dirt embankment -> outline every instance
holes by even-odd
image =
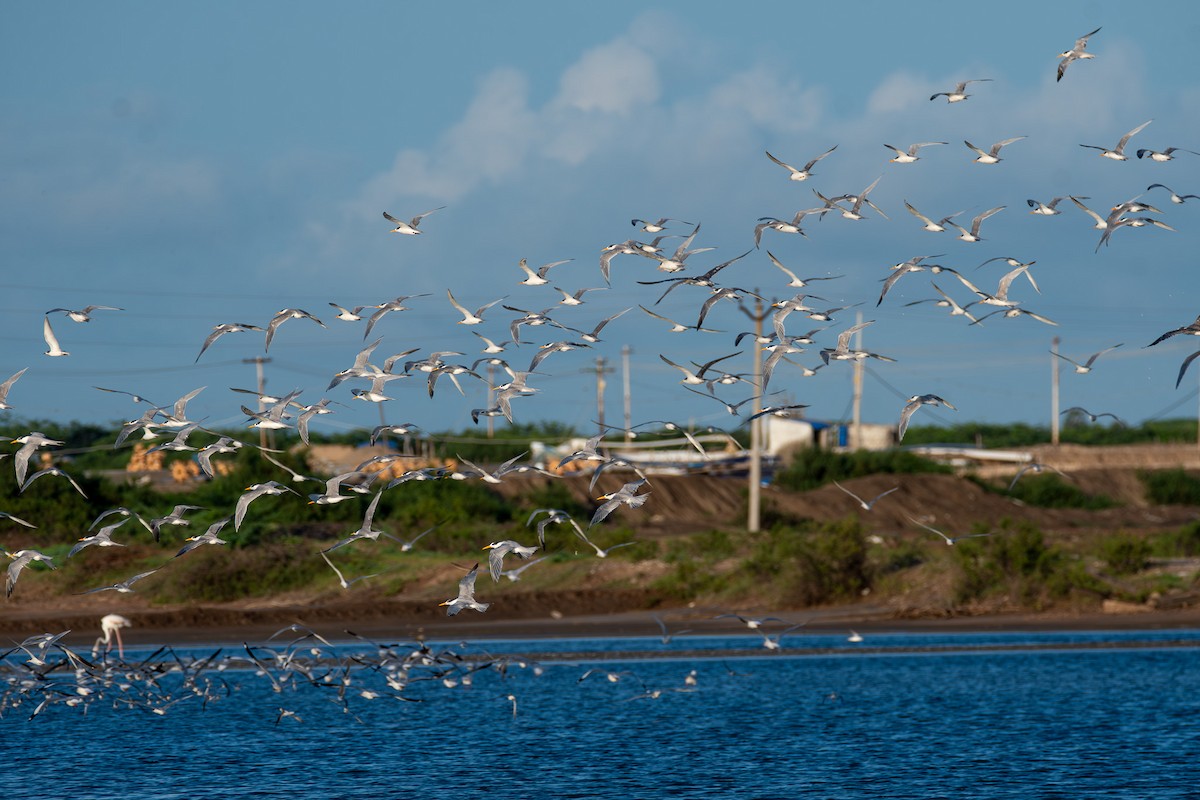
[[[988,491],[964,477],[943,474],[877,475],[845,481],[842,486],[867,500],[898,486],[868,513],[834,484],[798,494],[771,487],[763,488],[764,519],[835,521],[856,515],[868,531],[883,536],[914,533],[913,519],[950,531],[964,532],[979,524],[991,527],[1006,519],[1031,522],[1052,536],[1075,539],[1120,530],[1147,533],[1177,527],[1200,518],[1200,508],[1149,505],[1136,471],[1169,467],[1200,468],[1200,452],[1195,447],[1041,448],[1034,459],[1062,470],[1085,493],[1106,495],[1122,505],[1098,511],[1031,508],[1002,493]],[[308,593],[213,606],[152,608],[137,596],[97,596],[45,598],[45,602],[13,602],[0,608],[0,635],[14,638],[50,630],[93,630],[99,614],[136,612],[141,631],[175,631],[175,638],[205,639],[204,632],[243,627],[260,631],[298,622],[408,632],[439,629],[448,623],[442,609],[424,599],[379,596],[368,585],[349,596],[340,592]],[[519,584],[507,590],[479,624],[572,618],[647,610],[659,600],[648,587],[655,574],[619,559],[598,560],[571,590],[536,591]],[[640,510],[618,509],[612,520],[633,528],[638,539],[680,536],[719,528],[734,530],[746,524],[747,482],[730,478],[656,476],[646,488],[652,497]],[[633,475],[604,474],[591,492],[586,478],[510,477],[493,489],[514,500],[539,496],[551,482],[565,489],[583,507],[595,507],[598,494],[616,489]],[[846,611],[869,617],[888,613],[878,608]],[[453,586],[453,576],[439,576],[439,586]],[[1002,487],[1008,480],[999,474],[992,479]],[[1010,465],[1004,475],[1011,477],[1017,468]]]

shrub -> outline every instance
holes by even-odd
[[[1076,508],[1094,510],[1114,507],[1119,504],[1104,495],[1089,495],[1056,474],[1044,473],[1036,475],[1023,477],[1015,483],[1008,495],[1030,506],[1046,508]]]
[[[939,473],[951,473],[952,469],[909,452],[898,450],[874,451],[859,451],[851,453],[836,453],[820,450],[806,450],[798,453],[791,465],[775,474],[774,482],[783,488],[801,491],[817,488],[833,481],[876,474]]]
[[[1065,556],[1060,550],[1046,546],[1042,532],[1027,521],[1015,524],[1006,518],[992,536],[964,540],[954,547],[956,560],[961,571],[956,591],[957,599],[962,602],[983,597],[993,593],[1004,592],[1024,603],[1038,605],[1047,598],[1065,594],[1071,587],[1071,582],[1063,577],[1069,566]]]
[[[775,527],[761,534],[742,566],[757,581],[781,587],[780,601],[791,604],[816,604],[857,596],[871,584],[866,542],[861,526],[856,518],[850,517],[840,522],[808,526],[804,528]]]
[[[1169,469],[1165,470],[1141,471],[1138,474],[1145,488],[1147,498],[1151,503],[1161,505],[1200,505],[1200,480],[1181,469]]]
[[[1134,573],[1145,568],[1151,548],[1149,542],[1143,538],[1126,533],[1119,533],[1102,539],[1099,548],[1101,558],[1112,572],[1119,575]]]
[[[1200,554],[1200,522],[1192,522],[1174,531],[1166,532],[1153,537],[1150,544],[1151,551],[1156,556],[1169,558],[1176,557],[1194,557]]]

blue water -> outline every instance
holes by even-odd
[[[11,683],[0,728],[0,786],[6,797],[155,798],[247,797],[608,798],[1193,798],[1200,795],[1200,650],[1163,644],[1200,637],[1196,631],[1122,633],[869,636],[866,645],[887,645],[869,655],[835,637],[785,638],[784,652],[735,657],[762,640],[744,636],[678,640],[667,647],[648,639],[510,641],[444,645],[454,654],[661,651],[713,647],[713,657],[595,660],[518,665],[471,672],[469,663],[414,668],[402,696],[421,702],[362,698],[362,688],[387,691],[376,650],[360,646],[324,651],[313,672],[317,685],[281,669],[260,676],[238,648],[228,648],[226,669],[210,668],[194,678],[212,689],[207,704],[195,694],[177,694],[179,675],[160,676],[157,697],[186,696],[159,716],[140,705],[108,699],[140,696],[137,687],[97,686],[98,701],[73,707],[55,701],[30,720],[35,702],[18,703]],[[993,644],[1065,645],[1063,649],[983,651],[970,648]],[[840,647],[839,651],[806,657],[787,645]],[[1113,648],[1067,650],[1074,642],[1113,643]],[[579,681],[590,667],[620,674],[616,683],[599,674]],[[65,688],[73,686],[70,672],[48,676]],[[1147,644],[1131,650],[1117,646],[1132,640]],[[300,716],[278,719],[281,707]],[[684,683],[694,669],[696,686]]]

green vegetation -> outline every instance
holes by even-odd
[[[1196,419],[1149,420],[1137,426],[1092,424],[1080,415],[1069,415],[1064,418],[1059,440],[1066,444],[1107,445],[1145,443],[1178,443],[1195,442],[1197,435]],[[913,426],[906,431],[904,445],[939,444],[953,443],[990,448],[1008,448],[1050,443],[1050,428],[1022,423],[998,424],[970,422],[949,426]]]
[[[1187,558],[1200,556],[1200,522],[1192,522],[1179,529],[1157,535],[1151,538],[1151,554],[1157,557],[1170,558]]]
[[[954,547],[960,574],[955,597],[960,603],[975,600],[1000,592],[1025,605],[1039,608],[1065,595],[1072,585],[1067,556],[1060,550],[1045,543],[1042,532],[1029,523],[1015,523],[1005,518],[992,536],[964,540]],[[989,532],[981,529],[974,532]]]
[[[835,480],[839,481],[874,474],[929,473],[951,473],[950,468],[908,452],[896,450],[878,451],[860,451],[849,453],[837,453],[820,450],[807,450],[797,453],[792,464],[776,472],[774,482],[777,486],[797,491],[803,491],[820,487]]]
[[[1144,486],[1147,498],[1152,504],[1167,505],[1200,505],[1200,479],[1181,469],[1168,469],[1164,470],[1139,471],[1138,475]]]
[[[760,581],[774,580],[776,586],[783,590],[782,601],[790,605],[812,605],[856,598],[870,585],[872,571],[868,564],[866,542],[861,526],[855,517],[850,517],[840,522],[810,526],[806,529],[773,528],[760,536],[745,563],[746,570]]]
[[[938,539],[892,532],[868,537],[858,515],[833,523],[810,520],[769,496],[763,498],[764,531],[754,534],[717,527],[691,534],[634,529],[609,522],[589,533],[600,548],[635,540],[599,561],[565,524],[547,528],[548,561],[523,583],[488,586],[496,595],[529,590],[571,593],[579,589],[646,587],[662,601],[790,607],[853,601],[869,590],[884,594],[953,585],[939,601],[947,606],[1041,608],[1060,601],[1094,602],[1097,596],[1142,600],[1153,592],[1194,591],[1194,580],[1179,569],[1149,569],[1153,558],[1200,557],[1200,522],[1151,536],[1128,533],[1048,541],[1033,525],[1005,521],[987,537],[965,540],[950,549]],[[100,478],[100,471],[124,467],[131,448],[111,448],[115,433],[87,425],[56,426],[45,421],[0,428],[15,437],[35,428],[72,444],[49,452],[81,484],[86,500],[63,477],[45,476],[20,493],[10,466],[0,470],[0,509],[38,525],[34,531],[0,518],[0,545],[8,549],[33,546],[57,559],[58,573],[32,566],[30,577],[63,593],[80,592],[156,568],[169,567],[137,587],[138,597],[154,603],[222,602],[294,592],[331,599],[343,591],[316,552],[359,528],[369,496],[331,505],[309,505],[306,494],[323,489],[316,483],[292,483],[251,448],[215,458],[227,471],[180,494]],[[330,555],[348,577],[381,573],[353,589],[360,599],[428,591],[430,575],[485,559],[481,544],[510,537],[526,543],[536,534],[524,524],[534,508],[562,508],[584,525],[594,506],[564,482],[533,481],[520,497],[478,481],[410,481],[381,495],[375,525],[406,541],[432,528],[411,554],[386,537],[340,549]],[[845,454],[809,450],[776,475],[776,487],[801,491],[870,474],[948,472],[947,468],[904,451]],[[530,439],[559,442],[574,432],[560,425],[502,427],[490,443],[473,430],[447,437],[435,448],[439,456],[456,454],[491,465],[526,451]],[[113,537],[128,547],[90,548],[68,562],[64,556],[99,512],[123,505],[148,518],[163,516],[177,503],[203,507],[189,514],[190,526],[166,528],[159,543],[138,522],[127,522]],[[1070,480],[1050,473],[1024,475],[1010,493],[1006,484],[987,486],[1032,507],[1095,509],[1113,506],[1109,497],[1086,495]],[[296,491],[254,501],[239,532],[224,528],[225,547],[204,547],[172,561],[183,540],[230,515],[247,486],[275,478]],[[1140,473],[1151,503],[1200,505],[1200,478],[1181,469]],[[1173,430],[1189,442],[1195,431],[1159,423],[1142,433],[1165,437]],[[283,451],[275,457],[303,473],[308,471],[300,457]],[[365,431],[327,438],[355,445],[365,443]],[[1004,426],[1017,439],[1037,429]],[[722,513],[714,526],[742,516]],[[30,475],[41,467],[40,454],[30,463]],[[197,434],[196,445],[212,440],[211,435]]]
[[[1117,502],[1104,495],[1088,495],[1073,484],[1054,473],[1039,474],[1022,476],[1010,491],[1006,485],[1001,487],[984,481],[974,480],[977,484],[991,492],[1012,497],[1029,506],[1045,508],[1073,508],[1097,510],[1119,506]]]
[[[1145,538],[1125,533],[1119,533],[1103,538],[1099,546],[1100,555],[1109,570],[1116,575],[1126,575],[1138,572],[1145,568],[1152,546]]]

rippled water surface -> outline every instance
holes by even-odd
[[[1158,645],[1197,640],[1196,632],[1111,634],[868,637],[874,651],[855,650],[840,637],[825,637],[832,652],[799,656],[797,648],[747,657],[732,655],[756,644],[745,637],[688,641],[684,645],[713,655],[606,661],[602,652],[677,648],[643,640],[512,641],[450,647],[456,654],[585,652],[579,661],[544,662],[539,676],[530,662],[511,661],[507,670],[453,668],[440,679],[441,667],[420,671],[402,694],[415,702],[360,696],[362,688],[383,689],[375,652],[360,647],[322,655],[319,686],[275,668],[270,678],[235,662],[200,676],[214,687],[208,703],[193,694],[155,714],[143,707],[107,701],[73,707],[53,702],[30,720],[35,703],[9,704],[0,725],[6,764],[0,778],[6,796],[72,796],[94,798],[302,797],[555,798],[861,798],[1188,798],[1198,796],[1200,741],[1200,649]],[[979,650],[979,645],[1063,646],[1063,650]],[[616,682],[599,673],[579,681],[591,667],[613,673]],[[47,678],[69,685],[70,673]],[[817,636],[795,644],[823,646]]]

